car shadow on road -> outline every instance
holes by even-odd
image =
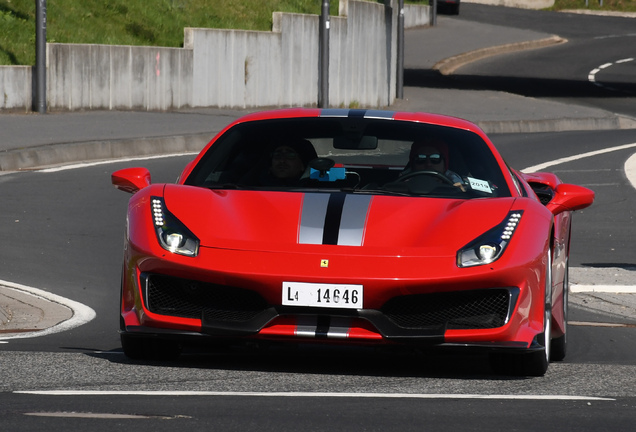
[[[527,377],[498,375],[491,367],[488,355],[481,353],[466,353],[460,354],[436,350],[384,349],[357,347],[341,347],[302,345],[266,345],[212,349],[186,347],[178,359],[169,361],[131,360],[118,351],[106,353],[90,353],[89,355],[106,359],[111,362],[125,365],[138,366],[189,368],[211,370],[282,373],[293,374],[380,377],[397,377],[475,380],[523,380]]]

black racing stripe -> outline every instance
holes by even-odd
[[[346,193],[335,193],[330,195],[326,212],[322,243],[329,245],[337,245],[344,203],[346,197]]]
[[[360,109],[351,109],[348,116],[351,118],[351,117],[358,118],[364,118],[367,111],[368,110]]]
[[[326,316],[318,316],[315,337],[316,335],[316,338],[326,339],[328,336],[330,325],[330,317]]]

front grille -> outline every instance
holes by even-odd
[[[248,321],[267,308],[267,303],[259,294],[245,289],[196,281],[161,275],[145,275],[146,285],[146,294],[145,299],[148,310],[156,314],[201,319],[205,312],[206,319],[224,322],[243,322]]]
[[[509,311],[513,306],[511,292],[507,289],[489,289],[482,290],[459,292],[411,295],[396,297],[388,301],[381,310],[390,320],[400,327],[411,329],[420,329],[444,325],[448,329],[485,329],[501,327],[507,322]]]

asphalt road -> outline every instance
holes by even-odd
[[[568,42],[537,50],[493,57],[468,64],[455,72],[451,78],[464,88],[477,88],[509,92],[529,97],[573,103],[582,106],[597,108],[634,117],[636,116],[636,105],[633,98],[636,94],[636,83],[634,79],[636,68],[636,35],[634,18],[628,19],[612,16],[600,16],[534,11],[530,14],[520,9],[509,9],[490,6],[468,5],[466,12],[457,19],[485,24],[507,26],[511,22],[515,22],[515,28],[557,35]]]
[[[494,135],[493,140],[511,166],[526,168],[547,162],[597,151],[616,149],[617,150],[554,165],[546,169],[555,173],[566,182],[582,185],[596,191],[595,204],[591,207],[575,213],[574,218],[571,258],[570,265],[574,267],[607,267],[636,268],[636,250],[633,245],[636,234],[636,225],[634,221],[636,214],[636,192],[624,173],[624,162],[636,151],[636,130],[609,132],[565,132],[557,134],[505,135]],[[634,147],[622,148],[625,144],[635,144]]]

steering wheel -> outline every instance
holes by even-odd
[[[434,177],[449,185],[454,186],[454,183],[447,177],[443,174],[437,171],[431,170],[421,170],[417,171],[413,171],[400,177],[395,181],[399,182],[403,182],[411,178],[422,175],[425,175]]]

